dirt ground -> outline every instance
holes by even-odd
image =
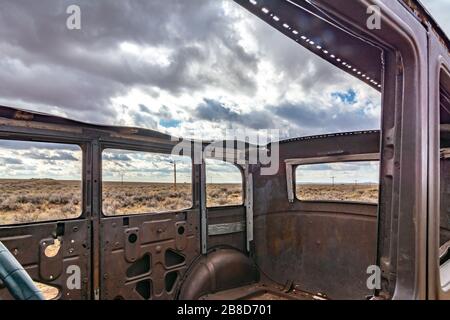
[[[74,218],[80,215],[82,206],[81,199],[81,185],[79,181],[62,181],[47,179],[31,179],[29,180],[0,180],[0,224],[26,223],[30,222]],[[192,207],[192,197],[191,184],[177,184],[176,189],[172,183],[162,183],[104,182],[103,187],[103,212],[107,215],[114,215],[137,214],[152,212],[177,211]],[[322,184],[304,184],[296,186],[297,197],[301,200],[326,200],[351,201],[377,203],[378,199],[378,186],[374,184],[341,184],[333,186]],[[239,205],[243,203],[242,192],[242,186],[238,184],[207,184],[207,206]]]
[[[81,214],[82,206],[81,185],[80,181],[62,181],[47,179],[31,179],[29,180],[0,180],[0,224],[10,224],[76,218]],[[192,207],[192,197],[191,184],[177,184],[176,189],[172,183],[162,183],[104,182],[103,187],[103,212],[107,215],[139,214],[155,212],[176,211]],[[238,184],[207,184],[207,206],[242,205],[242,186]]]
[[[361,184],[357,185],[353,184],[338,184],[334,185],[328,184],[300,184],[296,186],[297,198],[301,200],[310,201],[324,200],[325,201],[348,201],[357,202],[378,203],[378,185],[374,184]]]
[[[72,218],[76,218],[81,212],[81,185],[79,181],[66,181],[29,179],[31,180],[0,180],[0,224],[9,224]],[[155,183],[105,182],[103,186],[103,212],[108,215],[138,214],[148,212],[171,211],[186,209],[192,206],[192,193],[190,184],[177,184],[176,189],[173,184]],[[305,184],[296,186],[297,197],[301,200],[326,200],[355,201],[377,203],[378,195],[378,186],[369,184],[359,185],[344,184],[336,185]],[[242,186],[237,184],[207,184],[207,206],[239,205],[243,203],[242,192]],[[55,298],[59,293],[58,289],[41,283],[36,283],[47,299]]]

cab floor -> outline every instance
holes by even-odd
[[[320,296],[308,293],[294,289],[288,292],[284,292],[282,288],[259,283],[249,285],[206,295],[200,298],[200,300],[325,300],[325,298]]]

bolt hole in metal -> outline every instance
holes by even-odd
[[[133,233],[129,235],[128,238],[128,242],[133,244],[136,243],[136,242],[138,238],[137,234]]]
[[[185,228],[183,226],[179,226],[177,230],[179,235],[183,235],[185,232]]]

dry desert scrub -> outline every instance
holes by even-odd
[[[81,181],[61,181],[49,179],[31,179],[29,180],[0,180],[0,224],[11,224],[77,218],[82,212]],[[119,215],[158,212],[177,211],[192,208],[192,197],[191,184],[178,183],[175,189],[172,183],[163,183],[103,182],[103,212],[107,215]],[[241,184],[208,184],[207,188],[208,198],[208,206],[237,205],[242,204]]]
[[[350,184],[336,184],[335,186],[328,184],[298,184],[296,187],[297,198],[306,201],[316,201],[320,200],[327,201],[346,201],[355,202],[378,203],[378,185],[374,184],[362,184],[358,185]]]
[[[103,185],[103,212],[108,215],[115,215],[134,214],[152,212],[158,212],[177,211],[190,208],[192,207],[192,197],[191,184],[177,184],[176,189],[173,184],[167,183],[135,183],[105,182]],[[207,206],[237,205],[242,204],[242,193],[241,186],[237,184],[207,184]]]
[[[81,214],[81,183],[77,181],[64,181],[37,179],[29,180],[0,180],[0,224],[10,224],[76,218]],[[175,211],[192,208],[192,197],[191,184],[177,184],[176,191],[172,183],[163,183],[103,182],[103,212],[107,215],[119,215]],[[378,195],[378,186],[371,184],[354,185],[350,184],[331,185],[310,184],[296,186],[298,198],[302,200],[331,200],[377,203]],[[243,204],[242,186],[238,184],[207,184],[207,203],[208,207],[231,205],[239,205]]]
[[[103,185],[103,212],[107,215],[117,215],[134,214],[154,212],[177,211],[192,207],[191,184],[177,184],[176,191],[173,184],[155,183],[139,183],[127,182],[123,183],[117,182],[105,182]]]
[[[243,198],[242,185],[238,184],[207,184],[206,188],[207,196],[207,207],[213,207],[229,205],[239,205],[243,204]]]
[[[74,218],[78,216],[81,212],[81,183],[78,181],[61,181],[46,179],[32,179],[28,180],[0,180],[0,224],[25,223],[39,221]]]

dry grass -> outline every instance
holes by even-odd
[[[74,218],[78,216],[81,212],[81,185],[79,181],[61,181],[46,179],[32,179],[28,180],[0,180],[0,224],[25,223],[39,221]]]
[[[350,184],[338,184],[334,186],[327,184],[300,184],[296,186],[296,191],[298,199],[308,201],[315,201],[319,200],[332,201],[348,201],[357,202],[378,203],[378,185],[374,184],[362,184],[358,185]]]
[[[46,301],[47,300],[51,300],[57,298],[59,294],[59,289],[55,287],[50,286],[39,282],[34,282],[36,286],[42,293]]]
[[[243,188],[241,184],[207,184],[206,188],[207,196],[207,206],[212,207],[230,205],[239,205],[243,204],[243,192],[242,188]]]
[[[33,180],[0,180],[0,224],[9,224],[75,218],[81,213],[81,187],[79,181]],[[105,182],[103,186],[103,210],[106,215],[140,214],[138,213],[176,211],[186,209],[192,206],[191,184],[177,184],[176,191],[173,184],[159,183],[135,183]],[[297,185],[297,197],[302,200],[326,200],[355,201],[377,203],[378,199],[378,186],[374,184],[363,184],[359,185],[343,184],[333,186],[324,184]],[[207,206],[239,205],[243,203],[242,192],[242,186],[238,184],[207,184]]]
[[[103,185],[103,212],[107,215],[113,215],[136,214],[150,212],[176,211],[192,207],[191,184],[177,184],[176,191],[173,184],[155,183],[133,183],[127,182],[123,183],[117,182],[105,182]]]
[[[191,184],[177,184],[176,189],[173,184],[167,183],[135,183],[105,182],[103,186],[103,212],[108,215],[113,215],[136,214],[148,212],[157,212],[176,211],[186,209],[192,207],[192,197]],[[207,184],[207,193],[208,197],[207,202],[207,206],[237,205],[242,203],[241,186],[237,184]]]
[[[0,224],[8,224],[74,218],[81,214],[81,185],[79,181],[33,180],[0,180]],[[105,182],[103,186],[103,209],[106,214],[111,215],[136,214],[145,212],[174,211],[190,208],[192,204],[191,184],[178,184],[175,191],[173,184],[155,183],[131,183]],[[369,202],[376,203],[378,198],[378,185],[338,185],[334,186],[328,185],[310,184],[297,186],[297,196],[302,200],[336,200]],[[242,192],[242,186],[238,184],[207,184],[207,206],[239,205],[243,203]],[[58,294],[58,289],[41,283],[36,283],[47,299],[55,298]]]
[[[10,224],[76,218],[81,212],[81,185],[79,181],[60,181],[48,179],[32,179],[28,180],[0,180],[0,224]],[[103,186],[103,212],[108,215],[118,215],[154,212],[177,211],[192,207],[192,193],[190,184],[177,184],[176,191],[173,184],[159,183],[135,183],[105,182]],[[208,199],[207,200],[208,206],[237,205],[242,203],[241,186],[237,184],[209,184],[207,188]]]

